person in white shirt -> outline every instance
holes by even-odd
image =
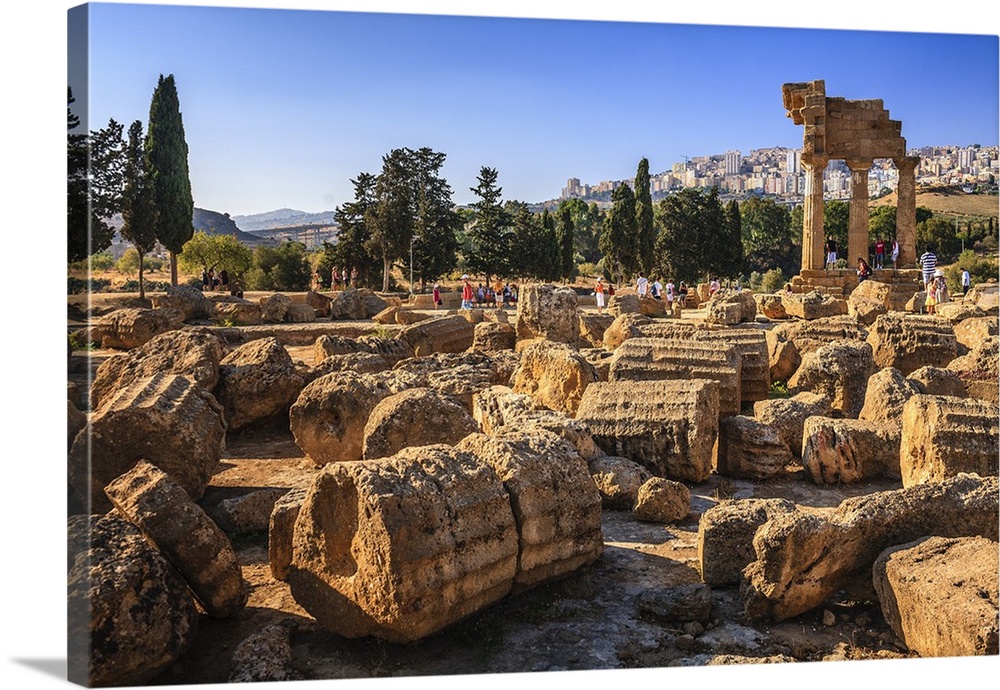
[[[971,278],[967,268],[961,267],[961,284],[963,291],[963,296],[967,294],[971,286]]]
[[[661,299],[663,292],[663,286],[661,282],[657,279],[653,284],[653,288],[654,294],[657,299]]]
[[[646,297],[648,289],[649,284],[647,279],[640,273],[636,283],[637,293],[640,298]]]
[[[667,306],[671,307],[673,302],[674,296],[674,291],[675,287],[673,281],[669,279],[665,287],[665,294],[667,302]]]
[[[720,289],[720,284],[717,278],[713,278],[711,282],[709,288],[709,292],[711,296]]]

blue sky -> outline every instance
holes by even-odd
[[[882,99],[910,145],[998,144],[997,35],[938,34],[901,31],[706,25],[712,18],[677,23],[425,15],[215,7],[92,4],[90,18],[90,125],[101,126],[111,117],[125,124],[147,117],[150,97],[159,74],[175,74],[189,147],[193,194],[198,207],[244,215],[287,206],[307,211],[329,210],[352,197],[350,179],[362,171],[379,172],[381,156],[392,148],[429,146],[448,155],[443,171],[458,203],[468,203],[480,166],[497,167],[505,198],[538,201],[556,197],[570,176],[589,183],[633,176],[640,158],[647,157],[654,174],[687,157],[773,146],[800,146],[802,133],[785,115],[781,101],[782,83],[825,78],[828,96]],[[312,6],[354,9],[344,3],[326,2]]]

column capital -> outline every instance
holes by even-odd
[[[802,154],[800,160],[803,165],[811,169],[821,168],[825,168],[829,161],[829,156],[825,154],[814,154]]]
[[[898,171],[904,172],[902,171],[912,172],[920,161],[922,157],[918,156],[905,156],[898,158],[893,158],[893,161]]]
[[[850,168],[852,172],[856,172],[867,171],[871,168],[874,161],[870,158],[846,158],[845,161],[846,165]]]

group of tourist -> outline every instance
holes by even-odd
[[[641,299],[649,298],[666,301],[668,310],[672,311],[675,301],[683,307],[685,303],[688,291],[686,283],[682,281],[675,287],[673,279],[669,280],[663,285],[657,277],[651,280],[640,273],[636,280],[635,288],[637,296]],[[603,313],[606,303],[606,298],[615,294],[613,285],[604,282],[603,277],[599,276],[596,280],[592,294],[596,300],[598,313]],[[718,290],[718,282],[716,278],[715,285]]]
[[[346,267],[339,269],[335,266],[331,272],[331,290],[336,291],[349,288],[357,288],[359,273],[356,267],[349,271]]]
[[[211,291],[228,290],[230,286],[230,281],[228,271],[223,268],[216,274],[214,268],[203,269],[202,278],[202,291]]]
[[[491,286],[480,283],[474,287],[468,275],[463,275],[462,301],[461,309],[482,308],[505,308],[517,305],[518,288],[516,284],[504,282],[498,277]],[[441,304],[439,285],[435,283],[434,290],[434,300],[436,310]]]
[[[893,268],[895,268],[899,257],[899,247],[897,239],[892,239],[891,246],[881,235],[876,241],[874,246],[875,252],[875,270],[881,270],[885,268],[886,249],[890,248]],[[832,237],[828,237],[825,245],[826,255],[826,269],[835,269],[838,258],[838,250],[836,240]],[[871,276],[868,261],[863,257],[858,257],[859,282]],[[869,274],[862,279],[861,267],[862,261]]]

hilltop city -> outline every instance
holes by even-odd
[[[651,190],[654,200],[682,188],[718,188],[723,195],[737,198],[755,194],[771,195],[790,205],[801,203],[805,181],[798,148],[773,147],[752,150],[745,157],[737,149],[709,156],[686,157],[666,171],[651,176]],[[927,186],[966,186],[969,192],[978,186],[995,186],[1000,168],[1000,146],[986,147],[974,145],[963,147],[953,146],[912,148],[908,155],[919,155],[921,161],[915,172],[917,184]],[[634,185],[634,179],[602,181],[593,185],[582,183],[578,178],[570,178],[558,199],[578,198],[609,204],[613,190],[622,184]],[[829,164],[824,174],[824,196],[828,199],[850,199],[851,172],[843,160],[834,160]],[[897,171],[890,159],[876,160],[869,174],[869,195],[874,198],[895,191],[897,183]]]

